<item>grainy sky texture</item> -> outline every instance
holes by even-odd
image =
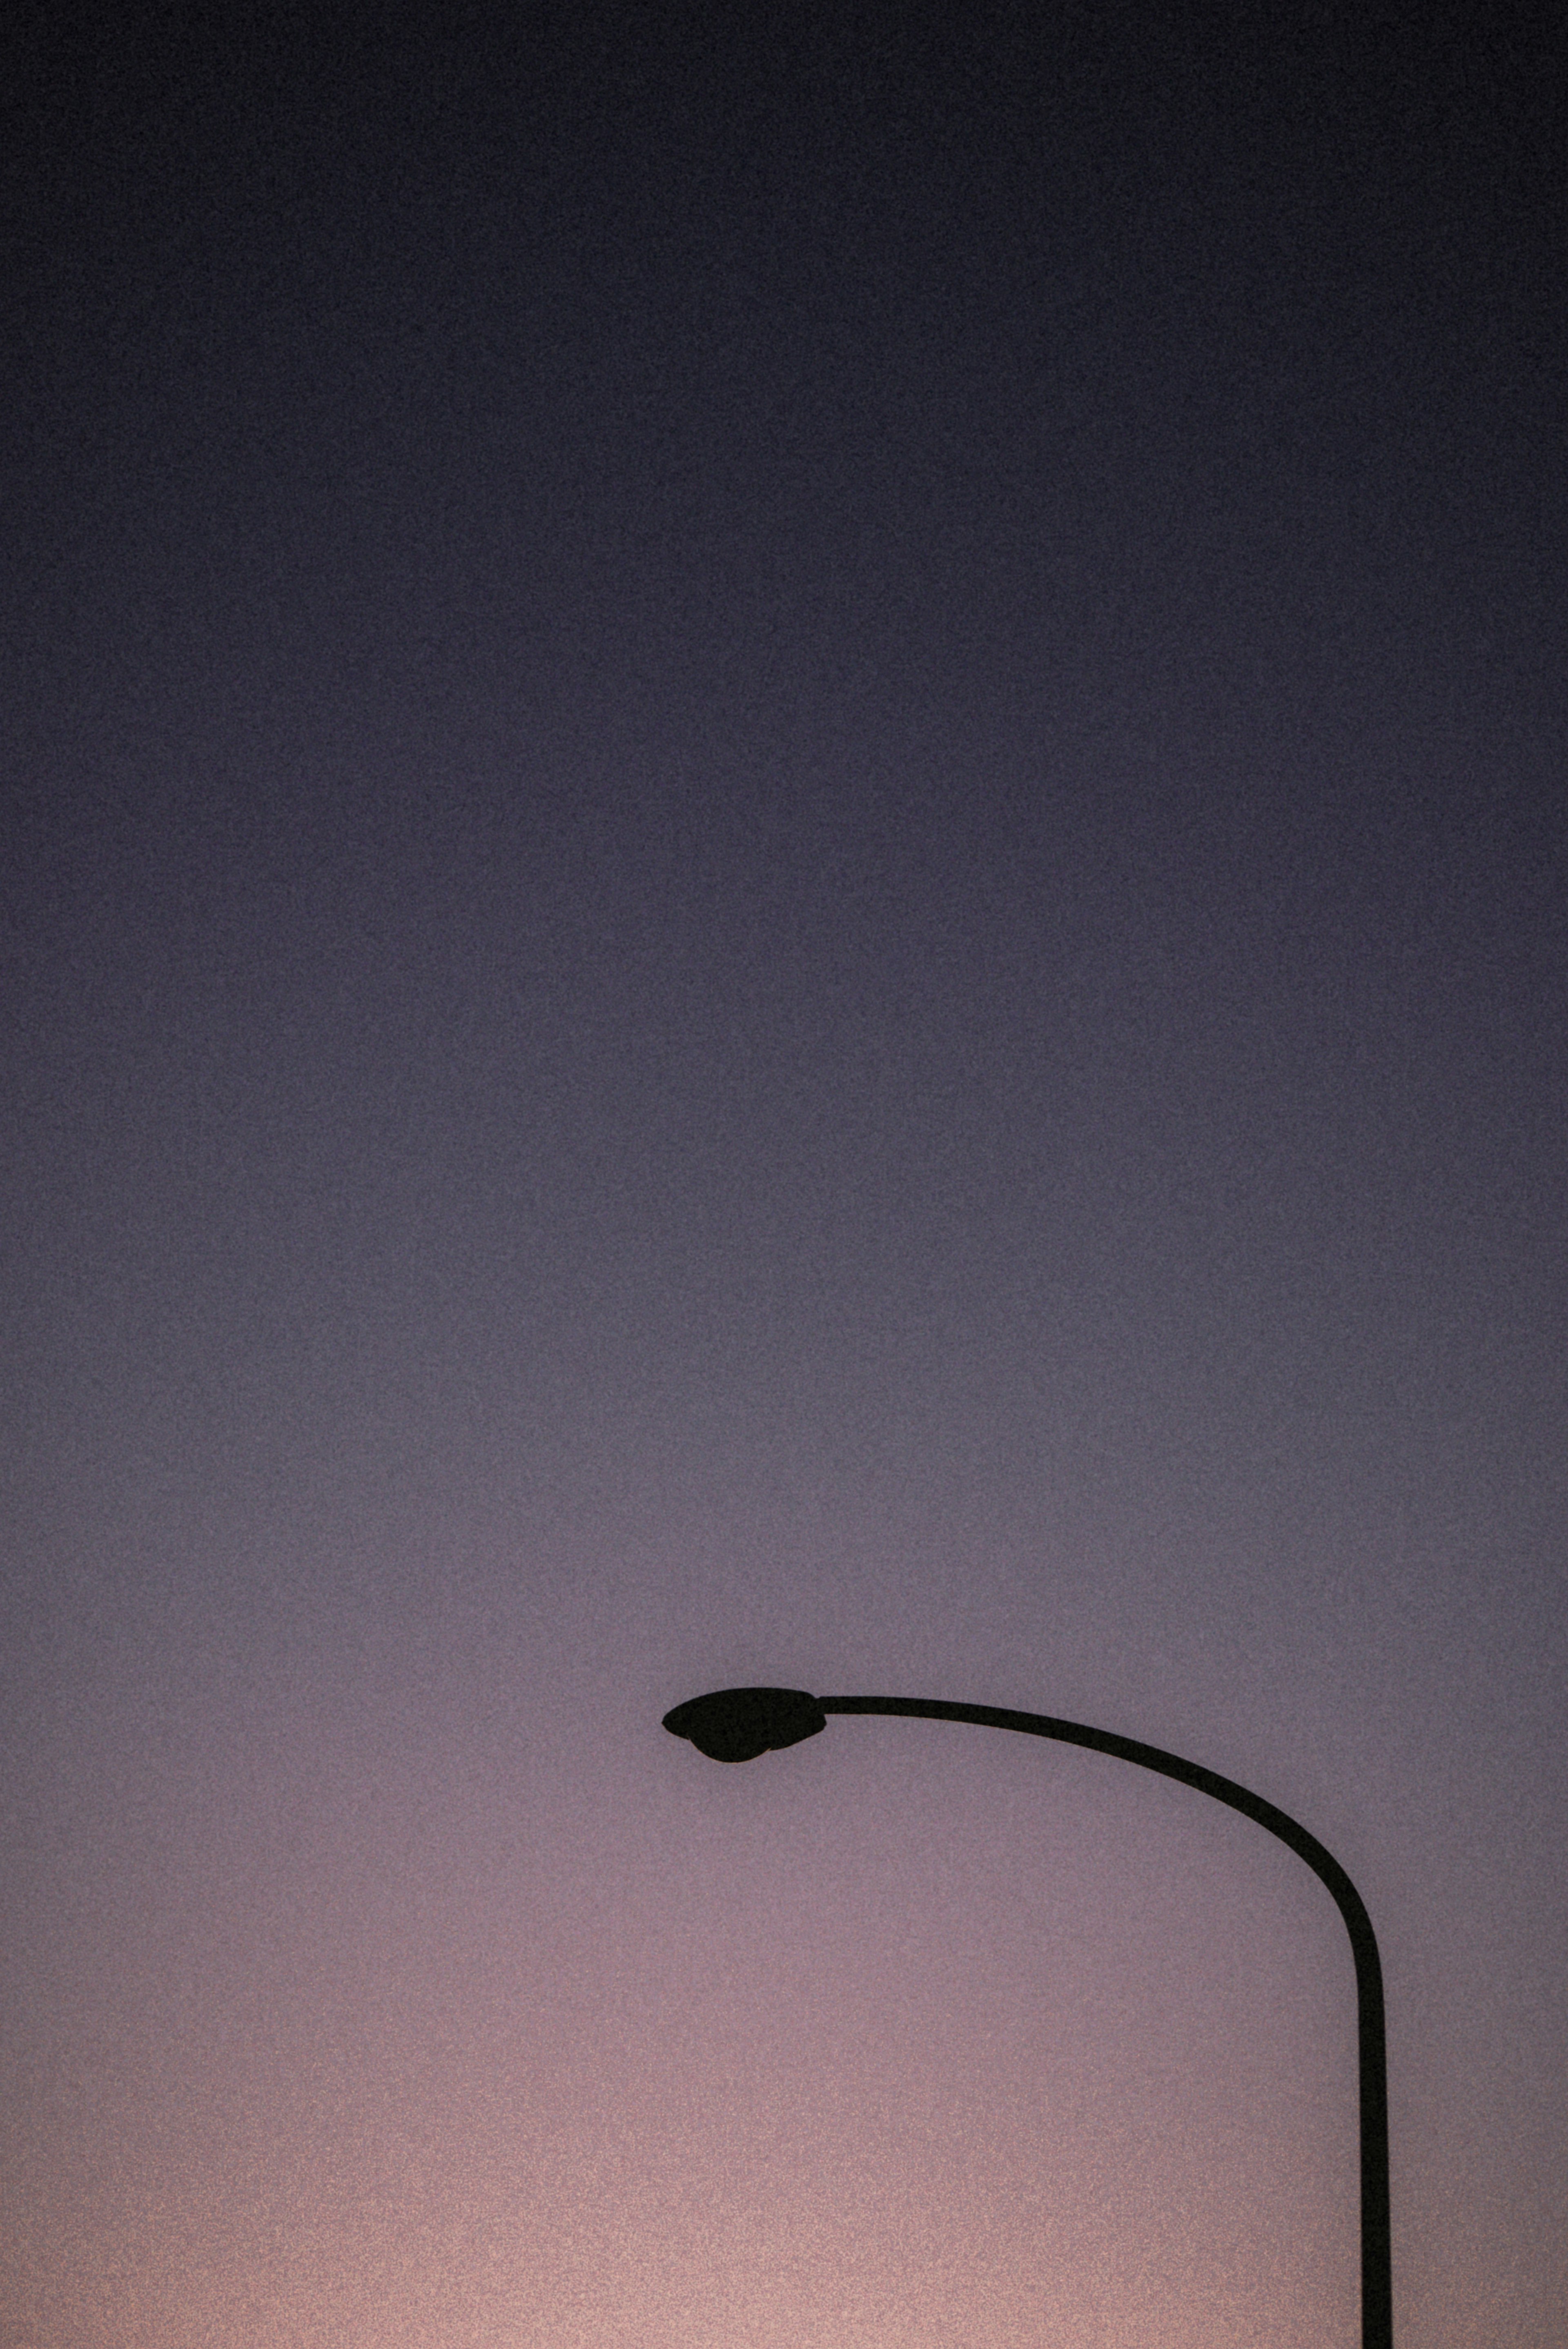
[[[946,1724],[843,1720],[796,1752],[726,1771],[661,1732],[668,1705],[733,1681],[1035,1707],[1171,1748],[1253,1786],[1322,1837],[1367,1898],[1387,1971],[1399,2349],[1560,2349],[1568,2282],[1564,609],[1568,609],[1560,60],[1506,12],[1099,7],[607,7],[26,11],[7,34],[5,523],[4,2165],[0,2349],[1326,2349],[1357,2340],[1353,1982],[1340,1920],[1302,1864],[1246,1820],[1114,1760]]]

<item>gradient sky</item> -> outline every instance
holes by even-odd
[[[1354,1986],[1344,1929],[1309,1871],[1248,1821],[1110,1759],[948,1724],[842,1720],[798,1751],[724,1771],[660,1730],[674,1702],[735,1681],[1035,1707],[1174,1749],[1254,1787],[1322,1837],[1367,1898],[1388,1982],[1396,2326],[1400,2349],[1558,2349],[1568,2293],[1564,614],[1568,608],[1560,61],[1501,8],[1483,40],[1432,10],[1002,6],[609,7],[29,11],[7,36],[4,916],[4,2349],[1324,2349],[1357,2341]]]

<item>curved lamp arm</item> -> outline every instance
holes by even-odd
[[[1379,1953],[1367,1910],[1347,1873],[1319,1841],[1281,1809],[1233,1781],[1154,1746],[1096,1728],[1027,1712],[933,1700],[862,1696],[816,1697],[801,1691],[743,1688],[712,1692],[676,1707],[665,1717],[665,1728],[691,1741],[711,1758],[737,1763],[799,1742],[823,1730],[830,1713],[879,1714],[954,1721],[1021,1732],[1114,1755],[1198,1789],[1256,1821],[1303,1858],[1330,1891],[1346,1927],[1354,1958],[1357,1998],[1363,2349],[1393,2349],[1385,2007]]]

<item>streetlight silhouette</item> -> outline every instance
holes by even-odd
[[[1116,1755],[1207,1793],[1264,1826],[1305,1861],[1331,1892],[1350,1936],[1357,1981],[1359,2097],[1362,2349],[1393,2349],[1385,2013],[1381,1966],[1374,1931],[1365,1905],[1346,1872],[1315,1837],[1271,1803],[1220,1775],[1161,1749],[1105,1731],[1031,1713],[933,1700],[860,1696],[817,1697],[806,1692],[770,1688],[740,1688],[710,1692],[676,1706],[664,1717],[664,1727],[716,1761],[737,1764],[794,1744],[824,1730],[830,1713],[882,1714],[954,1721],[1017,1731]]]

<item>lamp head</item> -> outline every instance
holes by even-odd
[[[780,1750],[820,1733],[826,1725],[826,1714],[818,1698],[802,1691],[763,1687],[722,1690],[696,1697],[675,1707],[664,1718],[663,1726],[674,1734],[688,1739],[707,1757],[727,1763],[744,1762],[771,1750]]]

